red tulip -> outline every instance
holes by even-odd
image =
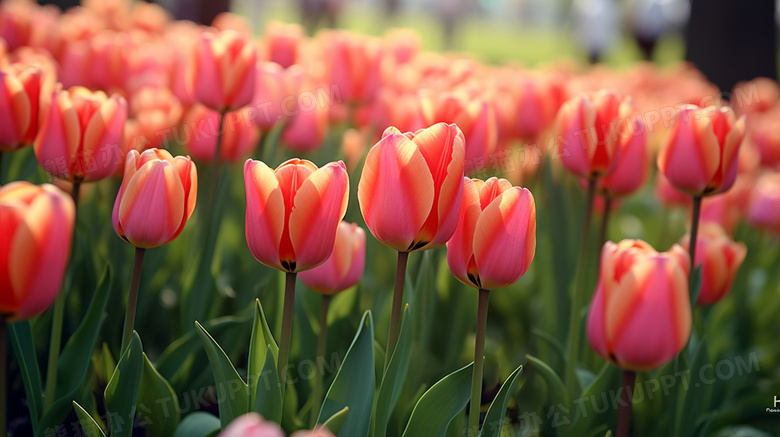
[[[247,196],[246,237],[250,250],[257,260],[270,267],[291,273],[304,271],[324,263],[332,253],[338,225],[346,211],[349,189],[349,179],[343,162],[333,162],[319,168],[309,161],[295,158],[285,162],[273,171],[262,161],[247,160],[244,167],[244,177]]]
[[[648,170],[648,163],[647,134],[644,126],[639,119],[633,119],[633,128],[627,130],[619,138],[618,146],[620,150],[616,155],[613,171],[598,180],[598,186],[601,192],[607,197],[622,197],[632,194],[641,188],[647,176]]]
[[[197,193],[197,172],[196,167],[189,157],[178,156],[174,158],[168,151],[159,149],[149,149],[141,153],[131,149],[126,158],[123,179],[113,209],[112,220],[115,231],[122,239],[139,248],[151,248],[167,244],[178,236],[195,208]]]
[[[237,109],[247,105],[252,101],[256,79],[257,52],[253,42],[236,32],[228,30],[218,33],[203,32],[195,48],[195,61],[192,73],[194,78],[192,82],[196,100],[205,105],[220,112]]]
[[[245,110],[234,111],[224,114],[225,122],[221,133],[219,129],[219,114],[202,105],[194,105],[184,119],[185,126],[192,127],[191,137],[187,144],[188,149],[195,159],[208,162],[213,161],[219,137],[221,136],[220,159],[224,162],[235,162],[249,155],[260,139],[260,130],[246,117]]]
[[[363,272],[365,260],[365,232],[355,224],[341,221],[337,230],[332,254],[324,263],[312,269],[300,273],[300,277],[304,284],[316,292],[324,294],[334,294],[347,289],[357,284]]]
[[[466,285],[479,289],[493,289],[508,286],[515,282],[526,272],[532,261],[536,250],[536,210],[534,198],[531,192],[526,188],[514,187],[505,179],[491,178],[484,182],[478,179],[463,178],[464,191],[458,226],[453,236],[447,244],[447,258],[450,269],[455,277]]]
[[[668,252],[658,253],[646,242],[639,240],[624,240],[616,244],[608,240],[601,252],[600,277],[588,317],[587,325],[588,339],[592,348],[604,359],[623,369],[638,371],[651,370],[668,362],[687,344],[691,330],[691,311],[687,278],[690,267],[687,251],[676,245]]]
[[[10,321],[23,320],[41,313],[53,303],[61,286],[71,248],[71,242],[75,218],[75,205],[70,197],[51,184],[38,186],[22,181],[9,183],[0,189],[0,315]]]
[[[744,243],[733,241],[721,226],[715,223],[703,222],[697,237],[695,263],[702,266],[702,278],[700,294],[697,299],[697,305],[710,305],[724,298],[729,293],[739,268],[747,255],[747,248]],[[684,235],[679,244],[687,250],[690,246],[690,235]]]
[[[42,81],[43,75],[42,70],[37,67],[28,67],[21,64],[13,64],[6,70],[0,70],[0,151],[13,151],[32,144],[38,131]]]
[[[366,157],[358,188],[358,198],[362,214],[371,233],[385,245],[402,252],[429,249],[441,246],[449,240],[457,226],[463,189],[464,137],[457,125],[440,123],[426,129],[404,134],[393,127],[386,129],[381,140],[371,148]]]
[[[670,132],[658,157],[658,167],[672,185],[678,190],[694,196],[706,196],[724,192],[732,186],[737,176],[739,148],[745,133],[745,117],[736,119],[733,111],[727,107],[718,108],[714,107],[700,108],[694,105],[687,105],[679,109],[674,119]]]
[[[124,98],[115,94],[108,98],[102,91],[93,92],[83,87],[74,87],[67,90],[58,90],[53,93],[49,109],[43,115],[39,133],[33,146],[39,162],[47,172],[53,176],[76,182],[100,180],[114,174],[121,164],[123,155],[123,129],[127,116],[127,104]]]

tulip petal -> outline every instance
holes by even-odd
[[[0,291],[0,318],[14,313],[19,304],[20,291],[13,286],[11,276],[13,272],[11,265],[11,260],[15,258],[16,254],[12,253],[13,243],[13,238],[23,220],[21,205],[16,205],[13,203],[4,201],[0,206]]]
[[[86,125],[82,142],[82,151],[85,164],[81,170],[84,172],[83,177],[85,181],[92,181],[101,180],[115,173],[119,164],[119,160],[115,159],[116,150],[122,150],[123,132],[125,122],[127,118],[127,103],[123,97],[115,95],[101,104],[97,111],[93,114]],[[93,161],[90,166],[89,161]]]
[[[714,132],[710,118],[699,113],[700,108],[693,106],[686,106],[678,111],[672,128],[663,147],[658,155],[658,167],[674,187],[681,191],[694,195],[699,195],[703,193],[718,169],[721,155],[721,150]]]
[[[40,130],[34,145],[35,154],[42,167],[51,175],[67,179],[73,178],[72,171],[73,163],[78,153],[81,134],[81,129],[77,115],[67,91],[60,91],[54,93],[48,110],[42,120]]]
[[[115,231],[121,238],[125,239],[124,231],[119,220],[119,209],[123,195],[127,185],[132,177],[137,171],[140,158],[139,152],[135,150],[131,150],[127,155],[125,159],[125,163],[123,177],[121,185],[115,201],[112,213],[112,223]]]
[[[277,179],[274,173],[265,163],[248,159],[244,167],[244,176],[247,200],[246,223],[246,239],[250,250],[257,260],[270,267],[282,270],[279,254],[279,247],[285,225],[285,201]]]
[[[479,190],[475,182],[464,176],[463,181],[463,192],[461,208],[457,227],[452,237],[447,243],[447,260],[451,271],[456,278],[468,286],[479,288],[477,269],[469,270],[470,262],[473,258],[473,247],[475,227],[481,212]]]
[[[595,150],[597,137],[593,127],[596,119],[596,111],[591,102],[584,95],[565,103],[558,112],[557,131],[560,139],[559,154],[566,169],[578,176],[591,178],[590,161]]]
[[[21,81],[15,76],[6,72],[0,71],[0,102],[4,102],[0,105],[0,150],[11,151],[16,149],[29,125],[31,118],[31,110],[32,106],[27,94]]]
[[[599,281],[588,313],[587,326],[587,334],[589,343],[595,352],[602,357],[608,359],[609,353],[607,347],[607,340],[605,326],[605,312],[606,302],[604,290],[601,281]]]

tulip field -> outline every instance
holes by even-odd
[[[426,51],[414,30],[392,29],[379,36],[326,28],[309,37],[300,25],[270,22],[256,35],[245,17],[223,12],[208,26],[176,20],[157,4],[119,0],[90,0],[65,11],[24,0],[0,1],[0,436],[302,437],[715,436],[780,436],[780,87],[775,79],[757,78],[721,91],[691,64],[594,66],[568,60],[529,67],[510,62],[485,63],[472,54]]]

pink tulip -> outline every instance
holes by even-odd
[[[277,123],[283,120],[295,110],[296,105],[293,84],[295,75],[300,74],[292,69],[285,70],[278,64],[271,62],[265,62],[258,66],[256,86],[252,104],[257,110],[257,114],[254,118],[256,124],[264,129],[270,129]]]
[[[265,421],[258,413],[248,413],[234,419],[229,425],[222,430],[218,437],[285,437],[283,430],[275,422]]]
[[[738,271],[747,254],[747,248],[744,243],[738,243],[733,241],[721,226],[711,222],[704,222],[697,236],[696,251],[696,258],[695,263],[702,266],[702,278],[700,294],[697,299],[697,305],[710,305],[724,298],[730,291]],[[690,248],[690,235],[686,235],[680,240],[680,245],[685,248]]]
[[[312,269],[301,273],[300,277],[304,284],[316,292],[324,294],[334,294],[347,289],[357,284],[363,272],[365,260],[365,232],[355,224],[342,221],[338,227],[332,253],[326,262]]]
[[[322,145],[328,130],[328,119],[329,107],[322,103],[314,99],[313,104],[309,105],[300,104],[294,115],[286,122],[282,135],[282,142],[293,151],[301,153],[310,152],[317,149]]]
[[[41,69],[37,67],[28,67],[21,64],[13,64],[5,71],[0,70],[0,152],[9,152],[32,144],[38,131],[41,94],[43,83],[43,74]]]
[[[195,48],[194,67],[192,73],[194,78],[192,82],[196,100],[205,105],[220,112],[237,109],[247,105],[252,101],[256,79],[257,52],[253,42],[237,32],[228,30],[218,33],[206,32],[200,35],[200,39]]]
[[[211,110],[204,106],[199,104],[192,107],[184,119],[185,126],[192,128],[191,137],[187,144],[188,149],[195,159],[207,162],[213,162],[216,151],[217,142],[221,135],[220,158],[223,162],[236,162],[250,154],[259,141],[260,137],[260,130],[248,118],[244,110],[229,112],[224,115],[225,119],[223,130],[219,132],[219,114],[215,111]]]
[[[769,172],[760,176],[753,188],[747,210],[747,222],[756,227],[776,233],[780,233],[780,173],[776,172]]]
[[[633,129],[627,129],[619,139],[619,151],[616,155],[613,171],[605,176],[599,179],[598,184],[599,189],[606,197],[623,197],[631,194],[640,189],[646,179],[648,171],[648,161],[647,136],[645,128],[640,119],[633,119]]]
[[[276,22],[272,22],[267,25],[265,43],[265,59],[278,64],[283,68],[287,68],[298,62],[300,46],[304,39],[304,33],[302,28],[296,24],[287,24]]]

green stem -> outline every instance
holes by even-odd
[[[132,274],[125,316],[121,352],[123,353],[131,341],[135,318],[140,281],[143,260],[145,249],[136,247]]]
[[[568,398],[570,402],[574,400],[577,394],[579,386],[576,374],[576,366],[579,356],[580,330],[581,326],[580,321],[580,313],[584,291],[585,273],[585,264],[587,257],[587,245],[596,187],[596,178],[588,180],[588,187],[585,213],[579,255],[577,263],[572,303],[570,312],[568,356],[566,368],[566,382]]]
[[[4,318],[0,318],[0,436],[4,436],[7,435],[7,411],[8,407],[7,400],[7,389],[6,385],[7,377],[7,371],[6,367],[7,359],[7,323]]]
[[[47,375],[45,388],[44,411],[48,411],[53,404],[56,393],[56,389],[58,373],[58,365],[62,335],[66,296],[66,290],[63,288],[57,295],[54,302],[47,369]],[[79,196],[81,183],[77,181],[72,184],[71,196],[74,202],[76,216],[74,220],[74,229],[72,237],[71,260],[75,259],[75,252],[77,244],[76,236],[76,231],[78,219]]]
[[[404,286],[405,276],[409,252],[398,252],[397,264],[393,297],[391,317],[387,343],[387,347],[385,353],[385,367],[386,369],[394,350],[398,339],[399,333],[401,313],[403,302]]]
[[[332,299],[332,295],[324,294],[322,298],[320,318],[320,329],[317,348],[317,360],[324,357],[326,352],[327,330],[327,316],[330,303]],[[311,427],[315,425],[322,402],[323,382],[323,369],[318,368],[315,377],[313,395],[314,400],[311,412]]]
[[[597,255],[600,257],[601,246],[607,241],[608,237],[608,226],[611,213],[612,202],[613,202],[612,198],[608,196],[604,196],[604,209],[600,228],[599,239],[599,251]]]
[[[631,416],[633,392],[636,376],[635,371],[625,370],[623,372],[623,380],[620,395],[621,402],[619,404],[618,416],[616,430],[616,437],[628,437],[630,429]]]
[[[689,285],[692,285],[693,281],[695,266],[695,258],[697,243],[697,239],[700,217],[702,197],[698,196],[693,196],[693,206],[691,228],[689,246],[690,262]]]
[[[278,371],[281,384],[282,398],[283,399],[286,386],[287,367],[289,358],[289,354],[294,303],[295,286],[297,274],[288,272],[287,271],[285,284],[283,314],[281,338],[278,359]]]
[[[480,289],[479,294],[475,346],[474,363],[471,392],[468,433],[469,436],[477,436],[479,431],[482,390],[482,384],[484,361],[484,350],[488,309],[489,290],[484,289]]]

